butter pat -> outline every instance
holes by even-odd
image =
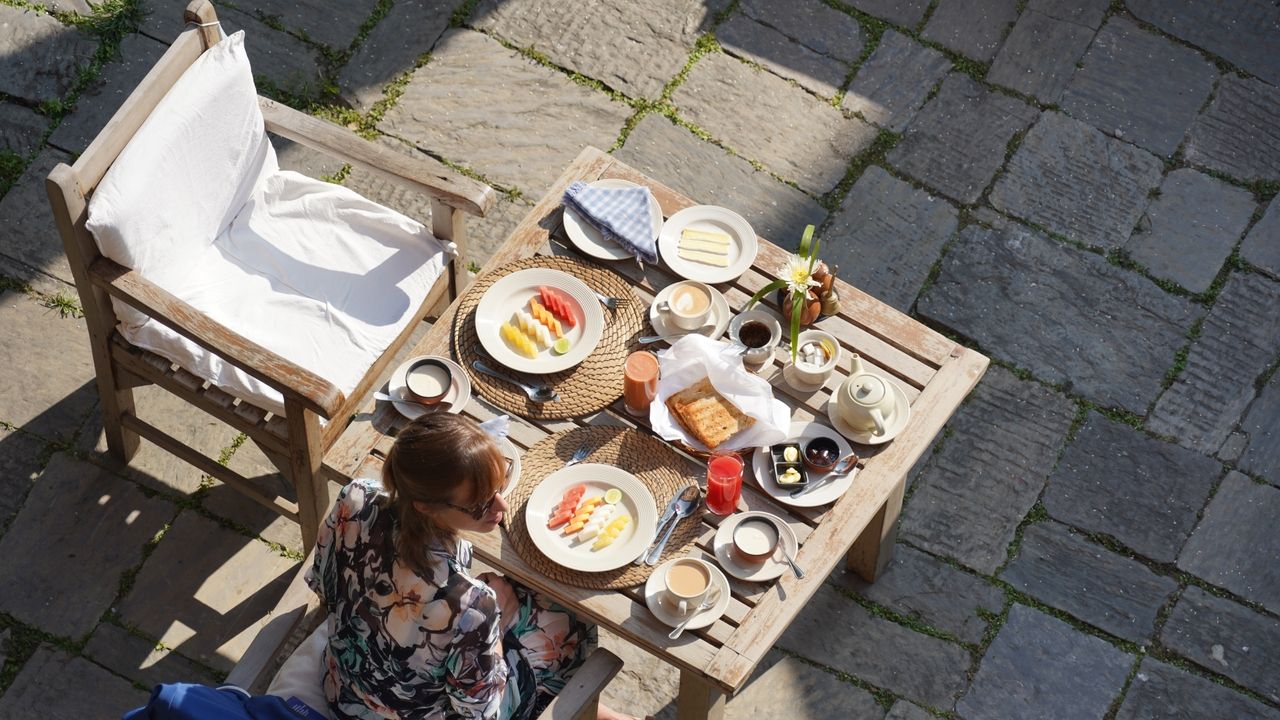
[[[700,239],[682,239],[680,242],[680,248],[712,254],[728,255],[728,245]]]
[[[715,231],[708,231],[685,227],[681,232],[681,238],[686,241],[693,240],[701,240],[710,242],[727,247],[731,240],[731,236]]]
[[[689,249],[681,247],[678,254],[680,258],[694,262],[720,267],[727,267],[729,263],[727,254],[715,254],[703,251]]]

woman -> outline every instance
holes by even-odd
[[[384,463],[382,482],[358,479],[343,490],[319,534],[308,581],[327,606],[330,636],[325,655],[325,694],[335,717],[359,719],[408,718],[526,719],[536,717],[595,646],[596,630],[528,589],[491,573],[470,577],[471,545],[457,537],[458,531],[494,532],[509,507],[498,491],[506,484],[508,463],[493,439],[472,420],[441,412],[412,422],[399,434]],[[602,704],[599,716],[605,720],[626,719]]]

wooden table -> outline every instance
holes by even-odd
[[[637,587],[626,591],[595,591],[564,585],[545,577],[522,561],[502,532],[468,536],[482,561],[546,593],[577,612],[680,669],[679,718],[721,717],[726,696],[742,688],[752,671],[841,560],[867,580],[874,580],[891,558],[907,473],[986,370],[988,358],[953,342],[842,281],[838,283],[843,313],[821,320],[817,326],[839,337],[847,352],[859,352],[865,361],[901,380],[913,405],[910,421],[898,439],[875,448],[857,447],[867,461],[850,490],[832,506],[808,509],[779,505],[753,485],[749,470],[743,493],[745,506],[778,514],[790,524],[802,544],[796,560],[807,572],[801,581],[789,573],[767,584],[732,580],[733,598],[725,615],[708,628],[687,633],[678,641],[667,640],[669,629],[650,614]],[[696,203],[596,149],[588,148],[577,158],[489,261],[489,268],[541,253],[577,254],[549,238],[561,230],[561,194],[572,181],[621,178],[649,186],[666,216]],[[343,477],[377,476],[390,439],[383,431],[404,422],[389,403],[369,403],[326,457],[327,470]],[[781,349],[772,364],[759,373],[775,386],[775,395],[793,408],[793,420],[825,419],[825,404],[848,370],[848,359],[821,391],[809,395],[793,391],[781,378],[785,354]],[[510,439],[524,449],[551,434],[587,424],[636,425],[621,409],[620,400],[609,410],[572,421],[530,421],[513,418]],[[718,286],[737,312],[753,293],[768,282],[790,252],[762,239],[754,267],[736,281]],[[641,272],[633,261],[609,265],[635,283],[635,292],[646,302],[675,278],[662,266]],[[456,301],[415,346],[413,353],[452,356],[450,339]],[[713,558],[711,543],[718,517],[707,514],[705,531],[697,543],[704,557]],[[474,397],[463,412],[481,421],[502,413]]]

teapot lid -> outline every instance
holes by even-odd
[[[866,373],[853,378],[852,396],[857,403],[866,406],[875,406],[882,402],[888,392],[885,382],[874,374]]]

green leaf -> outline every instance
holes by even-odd
[[[815,227],[811,224],[806,226],[801,239],[797,250],[797,254],[802,257],[810,258],[810,244],[813,238]]]
[[[745,309],[749,309],[770,293],[782,288],[786,286],[786,282],[781,279],[775,279],[755,293],[750,299],[746,305]]]
[[[820,237],[816,237],[813,239],[813,243],[809,260],[809,267],[811,274],[818,257],[818,252],[821,241]]]
[[[792,292],[792,307],[790,329],[790,337],[792,362],[795,363],[798,358],[798,337],[801,318],[802,314],[807,298],[807,291],[798,298]]]

